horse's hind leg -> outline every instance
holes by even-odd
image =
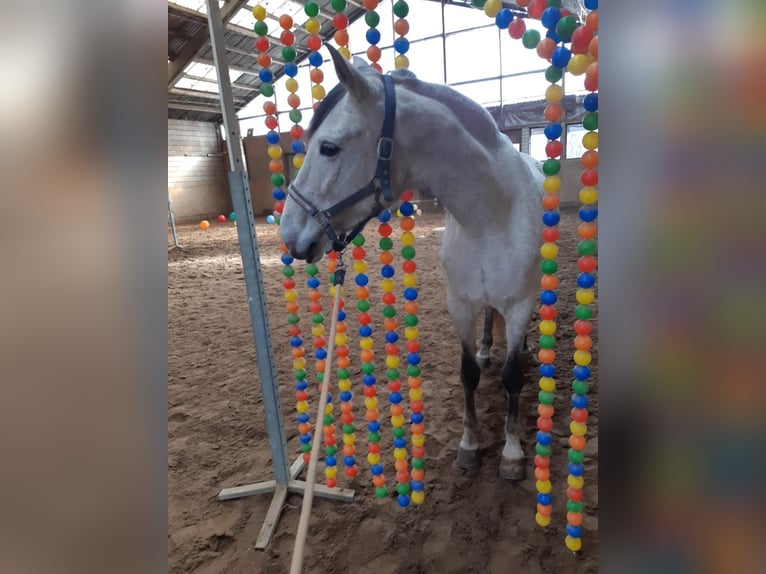
[[[478,424],[475,405],[475,391],[479,383],[481,371],[475,357],[476,348],[475,337],[475,325],[478,309],[466,301],[448,296],[448,307],[456,329],[461,345],[461,366],[460,377],[463,385],[465,405],[463,423],[463,432],[460,442],[456,462],[458,466],[464,469],[471,469],[480,467],[478,432]]]
[[[486,369],[490,364],[490,352],[493,341],[493,325],[494,311],[492,307],[488,306],[484,308],[484,319],[483,332],[480,347],[476,357],[477,363],[481,369]]]
[[[508,407],[505,426],[506,438],[499,469],[501,477],[512,480],[523,480],[526,475],[526,467],[524,453],[517,432],[517,424],[519,409],[519,397],[523,384],[523,352],[526,346],[525,332],[530,320],[535,298],[531,297],[518,303],[508,310],[505,315],[508,350],[506,361],[502,370],[502,381],[508,396]]]

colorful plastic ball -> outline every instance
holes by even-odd
[[[560,46],[554,50],[551,56],[551,64],[559,68],[566,68],[569,61],[571,57],[571,51],[567,48],[563,46]]]
[[[402,0],[398,0],[393,6],[393,10],[395,15],[399,18],[406,18],[409,13],[409,7],[406,1]]]
[[[589,44],[593,38],[593,31],[584,26],[580,26],[572,33],[571,44],[571,49],[574,54],[587,54],[589,48]]]
[[[394,42],[394,49],[397,53],[402,54],[406,54],[409,49],[409,41],[403,37],[399,37]]]
[[[549,38],[544,38],[537,44],[536,48],[536,52],[541,59],[549,60],[553,52],[556,48],[556,43],[553,39]]]
[[[586,9],[591,10],[597,10],[598,8],[598,0],[584,0],[583,4]]]
[[[495,16],[495,20],[496,26],[500,29],[504,29],[508,28],[511,23],[513,19],[513,13],[508,9],[504,8],[499,10]]]
[[[271,130],[266,135],[266,139],[268,143],[274,145],[279,143],[280,137],[279,133],[275,131]]]
[[[561,124],[557,123],[553,123],[546,126],[544,130],[544,134],[547,139],[552,140],[560,138],[563,132],[563,128]],[[555,172],[558,173],[558,168]],[[560,162],[559,165],[560,168]]]
[[[378,13],[374,11],[369,11],[365,13],[364,19],[368,27],[374,28],[378,25],[380,21],[380,17]]]
[[[548,4],[545,0],[532,0],[529,5],[527,11],[530,18],[536,19],[540,19],[542,15]]]
[[[283,14],[283,15],[279,17],[279,23],[281,27],[285,30],[289,30],[293,25],[293,20],[291,16],[287,14]]]
[[[284,68],[284,72],[288,77],[292,78],[296,76],[298,72],[298,66],[294,63],[287,63]]]
[[[598,215],[598,209],[591,205],[587,205],[581,207],[578,214],[581,220],[585,222],[592,222],[596,220]]]
[[[266,8],[261,5],[257,5],[253,8],[252,13],[256,20],[261,21],[265,19],[267,15]]]
[[[281,52],[283,61],[284,60],[287,62],[291,62],[295,60],[296,56],[296,49],[290,46],[283,47]]]
[[[495,18],[496,16],[502,8],[502,0],[486,0],[484,4],[483,9],[486,15],[491,18]]]
[[[585,96],[583,100],[583,106],[585,110],[590,112],[594,112],[598,110],[598,93],[592,93]]]
[[[311,66],[317,67],[321,66],[324,60],[322,54],[318,52],[313,52],[309,54],[309,62]]]
[[[347,5],[347,4],[346,0],[332,0],[331,5],[334,11],[337,12],[342,12],[346,9]]]
[[[236,221],[236,214],[233,210],[229,215],[229,220],[232,221]]]
[[[266,68],[270,66],[272,62],[271,56],[266,52],[265,52],[258,55],[257,61],[259,66]]]
[[[400,36],[404,36],[409,33],[410,26],[407,20],[402,18],[400,18],[395,21],[394,26],[394,30],[396,34]]]
[[[573,552],[577,552],[581,550],[582,544],[581,538],[574,538],[568,535],[566,535],[565,543],[568,549]]]
[[[508,32],[511,38],[518,40],[522,38],[526,30],[526,25],[524,19],[517,18],[510,23],[508,27]]]
[[[270,214],[271,215],[268,215],[266,219],[267,223],[271,224],[275,223],[276,220],[274,216]]]
[[[222,214],[217,217],[217,221],[220,223],[222,223],[226,221],[226,217]]]
[[[559,8],[551,6],[545,9],[542,14],[540,18],[542,24],[546,29],[550,29],[554,28],[561,17]]]
[[[376,28],[372,27],[367,30],[366,35],[366,39],[368,43],[373,45],[378,44],[381,38],[380,32]]]
[[[209,222],[206,220],[202,220],[199,225],[200,229],[205,230],[209,228],[210,226]]]
[[[410,497],[405,494],[399,494],[397,497],[397,504],[401,507],[403,508],[409,506],[410,501]]]
[[[295,42],[295,36],[290,30],[284,30],[280,35],[280,40],[283,45],[288,46],[292,46]]]
[[[257,21],[254,26],[253,30],[258,36],[265,37],[268,32],[268,25],[263,21]]]
[[[266,37],[261,37],[256,39],[254,43],[255,47],[258,52],[266,52],[269,48],[269,41]]]
[[[555,27],[556,33],[562,41],[567,42],[571,39],[573,34],[577,27],[577,21],[575,17],[570,15],[562,17],[557,23]]]
[[[567,69],[572,75],[579,76],[584,74],[590,62],[588,56],[582,53],[574,54],[569,61]]]
[[[534,29],[530,29],[525,31],[522,37],[522,43],[526,49],[535,49],[540,41],[541,37],[539,31]]]

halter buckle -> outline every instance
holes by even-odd
[[[378,142],[377,151],[377,155],[379,160],[389,161],[392,159],[393,151],[393,139],[389,137],[381,137]]]

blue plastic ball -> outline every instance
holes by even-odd
[[[292,148],[293,153],[300,154],[305,152],[305,143],[299,140],[294,140],[291,145],[291,150]]]
[[[571,51],[567,48],[563,46],[558,46],[554,51],[551,57],[551,61],[552,65],[558,68],[562,69],[566,67],[571,57]]]
[[[298,66],[293,62],[289,62],[285,64],[284,69],[285,74],[289,77],[294,77],[297,75],[298,71]]]
[[[546,38],[553,39],[554,43],[558,44],[562,42],[555,30],[551,29],[552,30],[548,30],[546,34]]]
[[[389,401],[393,404],[397,404],[401,402],[402,401],[402,397],[401,393],[397,392],[391,392],[389,395]]]
[[[552,494],[550,493],[538,493],[537,496],[537,502],[543,505],[550,505],[552,502]]]
[[[395,448],[405,448],[407,444],[407,442],[405,438],[399,437],[394,439],[393,443]]]
[[[551,444],[552,440],[552,435],[549,433],[541,431],[538,431],[536,435],[536,439],[539,444],[545,446]]]
[[[350,401],[352,398],[352,393],[349,391],[341,391],[339,397],[341,401],[346,402]]]
[[[580,526],[576,526],[571,524],[567,524],[566,531],[567,535],[573,538],[580,538],[582,531]]]
[[[323,56],[318,52],[311,52],[309,55],[309,62],[311,66],[318,67],[322,66],[323,60]]]
[[[301,434],[299,438],[300,442],[303,444],[307,444],[311,442],[311,434],[307,433],[305,434]]]
[[[390,278],[394,276],[395,274],[395,269],[393,266],[387,265],[383,265],[381,268],[381,273],[382,277],[386,278]]]
[[[593,92],[586,95],[583,100],[583,106],[585,110],[590,112],[594,112],[598,110],[598,93]]]
[[[378,432],[380,429],[380,422],[376,420],[377,421],[370,421],[368,424],[368,430],[371,432]]]
[[[590,376],[590,371],[589,367],[582,365],[576,365],[573,369],[573,374],[576,379],[581,380],[587,380]]]
[[[553,29],[556,25],[561,17],[560,9],[552,6],[545,9],[542,14],[540,20],[543,26],[547,29]]]
[[[272,82],[273,78],[273,73],[267,68],[261,69],[258,75],[260,80],[265,83],[269,83]]]
[[[368,325],[361,325],[359,329],[359,335],[362,337],[370,337],[372,334],[372,328]]]
[[[403,37],[398,37],[394,42],[394,50],[400,54],[406,54],[409,49],[409,41]]]
[[[539,368],[540,375],[546,377],[554,377],[556,373],[556,369],[555,365],[551,364],[541,364]]]
[[[294,260],[292,256],[287,253],[283,253],[281,257],[281,262],[286,265],[290,265]]]
[[[315,358],[319,360],[321,360],[326,359],[327,355],[327,351],[326,348],[320,348],[316,350],[315,354]]]
[[[399,494],[397,498],[397,504],[401,507],[407,507],[410,503],[410,499],[407,495]]]
[[[229,216],[229,220],[232,221],[236,221],[236,213],[233,211],[232,211]]]
[[[406,216],[411,216],[414,212],[414,208],[411,202],[404,202],[400,205],[399,210],[403,216],[408,217]]]
[[[416,288],[411,287],[404,289],[404,296],[406,300],[411,301],[416,300],[418,295],[418,292]]]
[[[383,469],[382,465],[378,464],[374,464],[376,465],[372,465],[371,469],[370,469],[372,474],[375,475],[379,475],[383,473]]]
[[[290,341],[290,345],[295,348],[300,347],[303,343],[302,338],[300,337],[292,337]]]
[[[378,217],[379,221],[384,223],[389,221],[391,218],[391,211],[387,209],[383,211],[378,215]]]
[[[326,466],[336,466],[337,462],[336,457],[334,456],[326,456],[325,461]]]
[[[386,332],[385,337],[387,343],[395,343],[399,340],[399,335],[394,331],[390,331]]]
[[[370,28],[366,33],[366,39],[369,44],[376,45],[381,40],[381,35],[379,31],[375,28]]]
[[[421,361],[421,356],[417,353],[409,353],[407,357],[407,359],[408,363],[412,365],[416,365],[420,363]]]
[[[595,283],[595,278],[593,274],[589,273],[580,273],[577,278],[577,285],[583,289],[587,289],[593,287]]]
[[[503,8],[496,14],[495,18],[495,22],[497,27],[502,30],[507,29],[513,19],[513,13],[509,9]]]
[[[356,463],[355,457],[351,456],[345,456],[343,462],[344,462],[344,466],[349,467],[354,466]]]
[[[371,375],[364,375],[363,380],[363,384],[366,386],[371,386],[375,385],[377,380],[375,376],[376,375],[369,374]]]
[[[586,395],[573,394],[571,399],[571,403],[573,407],[578,408],[587,408],[588,404],[588,399]]]
[[[415,424],[419,424],[422,423],[424,418],[422,413],[412,413],[411,418],[411,422]]]
[[[338,321],[343,321],[345,320],[347,315],[346,314],[345,310],[342,309],[338,311]]]
[[[421,481],[416,481],[414,480],[410,482],[410,488],[414,491],[420,491],[424,490],[424,483]]]
[[[543,305],[554,305],[557,300],[557,296],[555,291],[549,290],[543,290],[540,295],[540,299]]]
[[[544,130],[544,134],[548,140],[554,140],[560,138],[563,132],[562,124],[558,123],[551,123],[546,126]]]
[[[286,198],[286,194],[284,190],[280,188],[275,188],[272,192],[272,196],[273,196],[275,200],[283,200]]]
[[[596,220],[598,216],[598,209],[593,206],[582,206],[579,211],[579,216],[582,221],[587,222],[592,222]]]
[[[273,145],[277,144],[280,140],[280,136],[278,132],[271,130],[273,131],[269,131],[266,135],[266,139],[268,143]]]
[[[297,415],[297,420],[300,424],[301,423],[309,422],[311,416],[307,413],[301,413]]]
[[[359,286],[365,286],[368,284],[369,280],[366,274],[357,274],[355,278],[355,283]]]
[[[295,386],[296,390],[300,391],[305,390],[308,388],[308,384],[306,380],[302,378],[302,380],[296,382]]]
[[[547,211],[543,214],[542,219],[543,223],[547,226],[554,226],[558,224],[560,220],[560,214],[555,211]]]
[[[307,286],[312,289],[317,289],[320,285],[320,281],[317,277],[312,277],[307,280]]]
[[[575,476],[582,476],[584,469],[584,465],[577,463],[572,463],[570,462],[567,467],[570,475]]]
[[[271,224],[275,223],[276,220],[274,216],[272,215],[268,215],[266,218],[267,223]]]
[[[598,9],[598,0],[584,0],[584,7],[589,10],[594,10]]]

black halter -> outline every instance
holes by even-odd
[[[321,227],[332,243],[334,250],[341,252],[364,227],[369,220],[378,215],[385,209],[385,205],[380,202],[381,193],[386,202],[394,201],[390,186],[390,163],[393,153],[393,132],[396,104],[393,79],[388,75],[382,75],[385,96],[383,125],[377,147],[377,155],[378,159],[375,174],[366,185],[348,197],[327,209],[319,209],[291,184],[288,189],[290,194],[299,206],[303,208]],[[375,203],[370,214],[357,224],[346,234],[338,234],[333,227],[331,221],[332,217],[358,203],[369,195],[374,195]]]

